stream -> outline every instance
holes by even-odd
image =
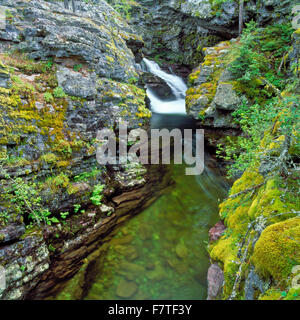
[[[100,300],[113,300],[126,299],[139,300],[146,299],[197,300],[206,299],[207,291],[207,270],[209,266],[209,260],[206,248],[208,241],[208,231],[218,220],[218,203],[226,196],[227,186],[218,169],[214,166],[206,165],[212,162],[209,155],[205,155],[205,171],[199,176],[185,176],[185,165],[169,165],[175,184],[170,188],[148,208],[133,218],[120,228],[110,242],[104,244],[104,252],[93,267],[93,274],[91,283],[85,293],[85,299]],[[176,76],[162,71],[156,63],[145,59],[144,62],[147,67],[148,71],[163,79],[172,90],[173,98],[162,100],[148,87],[147,92],[151,102],[151,109],[153,113],[151,127],[159,129],[164,128],[171,129],[176,128],[185,129],[190,128],[195,129],[195,122],[185,115],[185,92],[187,88],[183,80]]]

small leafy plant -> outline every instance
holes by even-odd
[[[100,184],[96,184],[98,185],[95,185],[93,190],[92,195],[90,199],[91,200],[93,204],[98,206],[101,205],[101,202],[103,198],[103,194],[102,193],[105,187],[105,185]]]
[[[82,66],[82,64],[78,64],[73,66],[74,71],[79,72],[81,70]]]
[[[67,96],[62,87],[59,86],[57,87],[53,90],[53,94],[55,98],[63,98]]]
[[[48,103],[49,103],[53,102],[54,98],[52,94],[49,92],[45,92],[44,95],[44,100]]]

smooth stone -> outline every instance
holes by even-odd
[[[138,288],[138,287],[135,282],[122,279],[119,283],[117,287],[116,293],[117,295],[118,296],[122,298],[129,298],[131,297],[137,292]]]
[[[148,271],[146,274],[147,278],[154,281],[160,281],[166,278],[167,276],[166,272],[163,267],[159,264],[155,266],[154,270]]]
[[[184,244],[180,243],[176,245],[175,250],[176,253],[179,258],[183,259],[187,257],[188,255],[188,250]]]
[[[122,262],[121,264],[120,262],[119,269],[122,271],[138,275],[139,274],[144,272],[145,270],[145,268],[143,266],[136,264],[128,262]]]

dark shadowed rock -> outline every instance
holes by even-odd
[[[23,224],[13,224],[9,225],[4,228],[0,229],[0,243],[8,242],[20,238],[25,232],[25,225]]]
[[[142,79],[144,83],[146,83],[148,88],[152,89],[159,98],[163,99],[170,98],[174,98],[174,94],[173,94],[171,89],[164,80],[150,73],[146,72],[143,75]]]

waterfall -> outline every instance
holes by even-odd
[[[170,88],[175,97],[175,98],[168,100],[169,101],[162,100],[158,97],[153,90],[147,87],[147,94],[150,100],[151,104],[151,110],[156,113],[181,114],[186,114],[185,103],[185,95],[187,87],[183,80],[179,77],[175,75],[166,73],[165,71],[161,70],[159,66],[156,62],[149,60],[145,58],[143,60],[146,65],[149,72],[155,75],[165,81]]]

